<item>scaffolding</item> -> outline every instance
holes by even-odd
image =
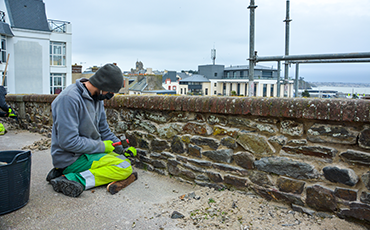
[[[290,0],[286,0],[286,19],[283,21],[286,23],[285,38],[285,55],[281,56],[271,56],[259,57],[254,49],[255,45],[255,10],[257,7],[254,0],[251,0],[249,8],[250,10],[250,42],[249,65],[250,69],[249,74],[249,91],[248,96],[254,96],[253,86],[254,78],[254,67],[258,62],[271,61],[277,61],[278,68],[277,83],[277,96],[280,97],[280,88],[281,82],[280,78],[281,66],[281,61],[284,61],[285,68],[284,73],[284,79],[283,84],[288,84],[289,64],[296,64],[296,70],[294,86],[295,90],[295,97],[298,97],[298,88],[299,68],[299,64],[320,63],[338,63],[361,62],[370,62],[370,52],[337,53],[329,54],[290,55],[289,56],[290,34],[290,22],[292,21],[290,18]],[[284,87],[284,97],[287,97],[287,87]]]

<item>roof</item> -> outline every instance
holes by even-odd
[[[144,88],[145,90],[146,84],[147,86],[146,81],[146,77],[143,77],[141,80],[136,83],[131,87],[130,86],[129,90],[136,91],[142,91]]]
[[[45,3],[41,0],[5,0],[5,2],[10,22],[11,27],[14,28],[27,29],[32,30],[45,31],[50,32],[50,31],[45,11]]]
[[[12,36],[11,37],[15,35],[13,34],[9,25],[9,24],[2,22],[0,22],[0,34],[8,36]]]
[[[204,76],[203,75],[195,74],[191,76],[179,81],[180,82],[210,82],[210,80]]]
[[[225,67],[225,71],[236,70],[247,70],[249,69],[249,65],[239,65],[235,66]],[[269,67],[261,65],[257,65],[253,68],[255,69],[270,70],[276,70],[276,69]]]

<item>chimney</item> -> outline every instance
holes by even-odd
[[[77,64],[76,62],[73,66],[72,64],[72,73],[82,73],[82,65],[77,65]]]

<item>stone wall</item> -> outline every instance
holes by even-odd
[[[184,182],[221,189],[236,189],[244,191],[252,190],[268,200],[274,200],[290,204],[296,210],[310,214],[314,212],[331,212],[343,218],[352,218],[370,223],[370,116],[369,112],[370,100],[261,98],[235,97],[121,96],[117,96],[106,102],[106,112],[111,129],[118,136],[125,135],[138,150],[138,158],[134,161],[135,166],[169,176],[175,177]],[[50,104],[56,96],[44,95],[8,95],[7,100],[19,114],[21,127],[50,136],[52,122]]]

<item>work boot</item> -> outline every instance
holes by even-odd
[[[53,187],[54,191],[63,193],[64,195],[72,197],[78,197],[84,190],[84,186],[81,184],[75,181],[69,180],[63,176],[61,176],[51,180],[50,182]]]
[[[129,185],[136,180],[137,180],[138,176],[137,172],[133,172],[129,177],[124,180],[111,182],[107,187],[107,191],[111,193],[112,195],[118,192]]]
[[[50,182],[51,180],[56,178],[62,176],[63,174],[64,169],[54,168],[48,173],[48,174],[46,178],[46,181]]]

